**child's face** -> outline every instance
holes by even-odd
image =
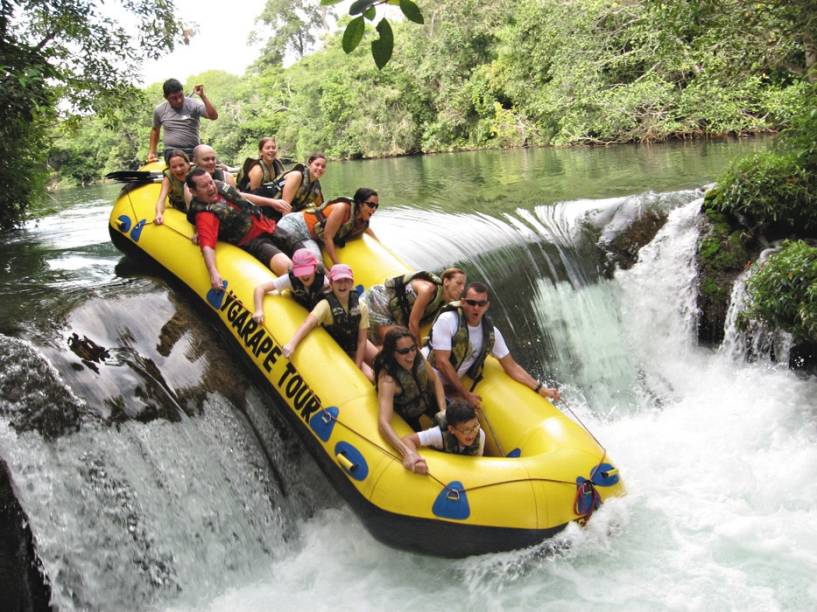
[[[332,289],[336,296],[340,297],[343,296],[348,296],[353,286],[353,279],[343,278],[331,282]]]
[[[458,423],[455,425],[449,425],[448,430],[458,441],[461,446],[468,446],[472,444],[479,434],[480,428],[478,419],[475,417],[470,420]]]

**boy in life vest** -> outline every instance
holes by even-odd
[[[353,289],[354,282],[351,268],[345,264],[335,264],[328,273],[332,291],[314,307],[306,319],[296,331],[292,338],[282,349],[282,353],[287,359],[291,358],[297,347],[307,334],[320,324],[350,357],[372,383],[374,379],[371,364],[377,351],[373,344],[368,339],[367,334],[369,325],[368,310],[365,304],[359,301],[358,295]]]
[[[402,438],[403,442],[416,453],[416,448],[429,446],[443,451],[457,454],[479,456],[483,455],[485,443],[485,434],[481,429],[474,408],[466,401],[462,399],[455,399],[447,407],[443,418],[438,417],[438,425],[422,431],[413,433]]]

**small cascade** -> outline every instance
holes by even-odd
[[[735,280],[730,298],[730,304],[725,318],[724,339],[719,350],[723,354],[727,355],[736,362],[766,360],[774,363],[787,362],[794,342],[791,334],[780,330],[770,331],[762,322],[755,320],[741,320],[741,313],[747,309],[752,301],[746,287],[749,279],[754,272],[776,249],[767,249],[761,253],[755,266],[741,273]]]

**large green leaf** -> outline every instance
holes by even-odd
[[[424,24],[424,18],[418,6],[411,0],[399,0],[399,5],[402,12],[405,16],[409,20],[419,24]]]
[[[380,70],[388,63],[392,55],[394,40],[392,28],[385,17],[377,23],[376,29],[380,36],[379,38],[371,43],[372,53],[375,63]]]
[[[366,11],[374,5],[376,0],[357,0],[352,3],[349,9],[349,15],[360,15]]]
[[[349,22],[346,28],[342,40],[342,49],[348,54],[352,52],[358,46],[362,39],[365,27],[363,16],[359,16]]]
[[[321,6],[329,6],[337,4],[343,1],[341,0],[321,0],[320,3]]]

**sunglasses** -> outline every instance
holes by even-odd
[[[375,202],[365,201],[363,203],[373,210],[377,210],[379,206],[379,203]]]
[[[488,300],[463,299],[465,300],[462,300],[466,303],[471,306],[480,307],[486,306],[488,304]]]
[[[395,348],[395,352],[396,352],[401,355],[406,355],[410,353],[415,352],[419,349],[418,348],[416,344],[414,344],[410,346],[405,348]]]
[[[475,434],[480,430],[480,426],[479,421],[472,426],[466,429],[462,429],[458,427],[454,426],[457,431],[465,435]]]

